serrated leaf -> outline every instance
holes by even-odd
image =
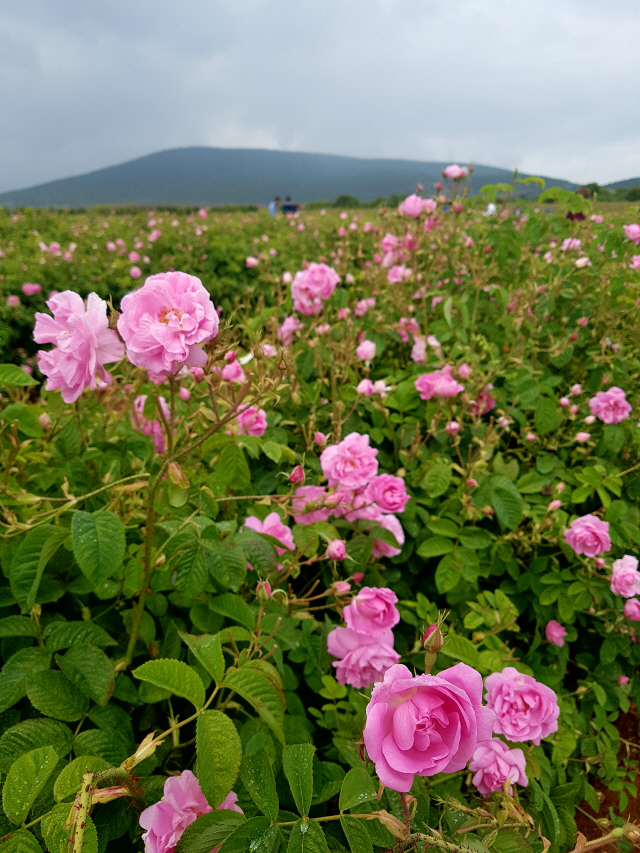
[[[79,791],[83,776],[86,772],[106,770],[110,766],[108,762],[101,757],[88,755],[84,755],[75,759],[64,767],[56,779],[53,790],[54,798],[58,802],[75,798],[76,793]]]
[[[32,705],[45,716],[67,722],[76,722],[86,713],[89,707],[89,699],[61,672],[50,670],[33,674],[27,678],[27,695]]]
[[[442,518],[437,518],[430,520],[427,524],[427,528],[435,535],[456,539],[460,532],[459,526],[454,522],[448,519]]]
[[[180,636],[201,664],[214,679],[218,684],[223,680],[225,671],[225,663],[219,635],[192,635],[187,633],[179,632]]]
[[[477,668],[479,664],[479,654],[477,648],[466,638],[457,634],[449,634],[440,652],[446,656],[462,662],[472,667]]]
[[[202,791],[212,808],[217,809],[232,788],[237,778],[242,756],[242,748],[240,738],[234,724],[228,716],[221,711],[207,710],[198,716],[196,735],[196,741],[198,776]]]
[[[103,649],[117,644],[104,629],[92,622],[78,621],[55,621],[47,625],[43,632],[46,644],[47,651],[54,652],[67,648],[77,643],[89,643]]]
[[[444,494],[449,487],[452,476],[451,467],[447,464],[438,463],[429,470],[423,479],[422,483],[429,497],[434,498],[438,497]]]
[[[313,793],[313,760],[315,753],[315,747],[311,744],[302,743],[285,746],[283,753],[283,768],[293,795],[299,813],[303,816],[309,815]]]
[[[265,749],[263,748],[253,753],[245,755],[242,760],[240,775],[242,782],[259,810],[272,821],[277,821],[279,809],[279,800],[273,770]]]
[[[526,837],[514,830],[508,829],[500,829],[492,842],[491,848],[497,853],[533,853],[533,849],[530,843]]]
[[[69,752],[73,743],[73,734],[69,728],[62,723],[51,719],[40,718],[26,720],[11,727],[0,736],[0,771],[7,773],[14,761],[23,754],[35,748],[49,745],[53,747],[61,759]]]
[[[341,812],[358,806],[365,802],[377,799],[377,789],[372,779],[365,769],[361,767],[356,767],[348,771],[342,783],[339,800],[339,808]]]
[[[83,574],[96,586],[111,576],[121,565],[125,555],[126,546],[124,525],[118,516],[108,511],[100,510],[92,513],[81,511],[74,512],[71,527],[74,556]]]
[[[462,578],[461,571],[453,554],[447,554],[440,561],[436,569],[434,580],[439,593],[445,593],[454,589],[458,584]]]
[[[534,415],[534,424],[539,435],[546,435],[557,429],[562,421],[562,411],[553,400],[547,397],[540,397],[536,405]]]
[[[476,527],[464,527],[460,533],[460,542],[463,547],[472,550],[482,550],[490,546],[493,541],[490,534],[486,530]]]
[[[47,853],[69,853],[69,839],[72,831],[66,825],[69,814],[69,804],[58,804],[42,819],[42,831],[46,845]],[[87,816],[83,840],[82,853],[98,853],[98,838],[96,828],[90,816]]]
[[[238,669],[229,669],[226,674],[222,685],[233,690],[240,696],[252,705],[260,717],[271,729],[283,746],[285,741],[283,731],[285,701],[283,691],[274,679],[267,676],[260,666],[260,661],[249,661]]]
[[[265,817],[257,817],[248,820],[240,825],[226,840],[219,849],[219,853],[246,853],[250,851],[254,853],[270,853],[278,834],[278,825],[272,824]]]
[[[292,829],[287,849],[287,853],[329,853],[329,849],[327,843],[324,833],[320,825],[314,820],[298,820]]]
[[[30,751],[18,758],[11,767],[4,782],[2,795],[4,812],[13,823],[20,824],[24,822],[33,803],[53,772],[59,760],[57,753],[51,746],[45,746]]]
[[[32,833],[27,829],[21,829],[10,836],[7,840],[2,843],[2,853],[42,853],[42,848]]]
[[[432,557],[441,556],[450,553],[454,550],[454,542],[449,538],[445,538],[441,536],[435,536],[422,542],[417,549],[417,555],[426,559]]]
[[[0,386],[9,387],[27,387],[39,384],[34,378],[19,366],[14,364],[3,364],[0,364]]]
[[[508,490],[504,488],[494,488],[491,503],[501,524],[509,529],[515,529],[518,525],[521,519],[523,510],[523,502],[521,496],[514,487]]]
[[[240,447],[234,444],[230,444],[222,449],[218,463],[216,466],[216,475],[220,481],[233,490],[240,491],[244,494],[243,490],[247,488],[251,481],[251,477],[250,470],[243,451]]]
[[[27,533],[22,540],[12,560],[10,578],[11,590],[23,613],[30,611],[34,604],[43,600],[38,594],[46,565],[68,533],[61,528],[50,525],[45,525]]]
[[[161,688],[168,690],[177,695],[187,699],[199,710],[205,703],[205,691],[203,683],[196,671],[184,662],[172,659],[148,661],[133,671],[133,675],[137,678]]]
[[[175,848],[175,853],[209,853],[218,846],[246,821],[245,817],[238,812],[227,810],[216,810],[206,813],[197,818],[195,822],[189,825],[181,836]]]
[[[88,643],[76,643],[62,656],[57,656],[58,665],[68,678],[87,696],[101,706],[105,706],[113,692],[115,679],[115,675],[112,662],[102,650]]]
[[[256,630],[256,622],[255,617],[250,607],[240,596],[230,593],[225,593],[210,600],[209,605],[210,609],[239,623],[250,630]]]
[[[39,648],[23,648],[10,657],[0,671],[0,713],[5,711],[21,699],[26,693],[26,679],[29,674],[48,670],[51,664],[51,655]]]
[[[21,636],[26,637],[38,637],[40,633],[40,628],[36,622],[26,617],[14,615],[0,619],[0,638]]]
[[[347,815],[342,815],[340,819],[341,826],[349,844],[351,853],[373,853],[373,848],[371,840],[363,821]]]

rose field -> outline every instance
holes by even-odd
[[[465,169],[451,168],[431,199],[419,188],[396,208],[314,208],[270,218],[265,211],[98,209],[73,212],[0,208],[0,764],[2,853],[173,853],[293,853],[415,851],[518,853],[631,849],[640,842],[638,790],[640,667],[640,213],[637,206],[600,205],[564,190],[543,190],[538,201],[498,202],[495,215],[483,210],[505,186],[486,187],[484,200],[464,196]]]

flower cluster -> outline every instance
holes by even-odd
[[[452,376],[453,368],[449,365],[445,365],[442,369],[420,375],[414,384],[419,393],[421,399],[428,400],[435,396],[444,397],[451,397],[455,396],[464,390],[464,386],[457,382]]]
[[[291,293],[295,310],[307,316],[312,316],[321,312],[324,301],[330,298],[340,278],[334,269],[324,263],[312,263],[306,269],[297,272],[291,285]]]

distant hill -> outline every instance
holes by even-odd
[[[634,186],[640,186],[640,177],[635,177],[637,178],[633,178],[607,184],[604,188],[608,190],[614,190],[620,188],[626,189],[630,188]]]
[[[275,195],[288,196],[298,203],[334,199],[341,195],[351,195],[362,201],[414,192],[416,183],[422,183],[428,193],[448,163],[388,159],[364,159],[331,155],[252,149],[227,149],[204,147],[192,147],[167,150],[85,174],[0,194],[0,205],[8,207],[87,207],[97,205],[137,204],[154,207],[165,204],[180,205],[267,204]],[[474,195],[486,183],[510,182],[512,171],[477,164],[472,177],[471,188]],[[548,185],[574,189],[576,185],[562,180],[546,179]],[[531,196],[540,190],[534,185],[529,188]]]

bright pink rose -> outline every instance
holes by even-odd
[[[539,745],[541,740],[558,729],[559,708],[556,693],[550,688],[538,682],[531,676],[519,673],[514,667],[506,667],[502,672],[489,675],[485,680],[486,693],[485,698],[488,707],[496,713],[496,721],[493,731],[497,734],[503,734],[509,741],[518,742],[532,740],[535,745]]]
[[[567,632],[563,626],[555,620],[550,620],[545,627],[545,636],[547,641],[559,647],[564,646]]]
[[[239,414],[237,419],[238,425],[238,433],[247,435],[262,436],[265,432],[267,428],[266,412],[262,409],[252,406],[245,409]]]
[[[221,376],[223,380],[239,384],[243,383],[247,379],[240,363],[237,359],[229,361],[222,369]]]
[[[337,539],[333,539],[329,544],[327,548],[326,555],[327,559],[336,560],[344,560],[346,556],[346,546],[343,540]],[[349,591],[350,585],[346,583],[346,589],[344,585],[345,582],[337,582],[334,585],[336,592],[343,594]],[[341,588],[337,585],[342,583]]]
[[[400,615],[396,605],[398,600],[396,595],[392,590],[385,588],[379,588],[363,587],[349,605],[344,608],[344,620],[348,628],[358,632],[370,635],[378,635],[394,627],[400,620]]]
[[[418,218],[421,214],[424,208],[424,201],[420,196],[413,194],[406,197],[399,206],[399,211],[400,213],[413,218]]]
[[[407,493],[404,479],[386,473],[376,476],[370,480],[365,492],[365,496],[368,500],[377,504],[382,512],[387,513],[402,513],[410,497]]]
[[[327,478],[330,487],[340,486],[349,490],[364,487],[377,474],[378,466],[377,456],[378,450],[369,446],[369,436],[353,432],[348,435],[338,444],[327,447],[320,456],[320,463],[324,474]]]
[[[478,743],[490,739],[495,717],[494,713],[482,705],[482,679],[479,673],[463,663],[435,675],[411,676],[410,670],[402,665],[393,666],[386,671],[382,684],[375,684],[366,712],[367,720],[364,732],[364,741],[369,758],[375,763],[376,772],[382,784],[393,790],[406,793],[410,790],[415,775],[432,776],[441,772],[455,772],[465,768]]]
[[[347,521],[352,522],[359,520],[372,520],[379,521],[381,517],[381,513],[380,509],[376,503],[371,501],[365,494],[359,494],[347,490],[334,493],[333,498],[335,502],[332,514],[337,518],[344,517]]]
[[[286,347],[290,345],[294,342],[296,332],[304,328],[304,324],[296,318],[292,316],[287,316],[279,328],[278,333],[278,337]]]
[[[26,283],[22,285],[21,289],[24,294],[28,296],[34,295],[42,291],[41,285],[32,283]]]
[[[392,533],[396,540],[399,546],[403,545],[405,540],[404,531],[398,519],[393,514],[383,514],[377,520],[380,526]],[[382,541],[375,538],[375,532],[374,534],[373,557],[377,559],[384,557],[391,557],[396,556],[401,553],[401,547],[397,548]]]
[[[373,636],[356,632],[349,628],[337,627],[327,635],[327,646],[330,654],[337,658],[333,665],[336,669],[337,680],[342,684],[347,684],[357,688],[366,688],[381,678],[388,669],[398,663],[400,656],[393,648],[393,632],[389,630]]]
[[[409,279],[412,273],[411,269],[403,265],[395,265],[390,268],[387,277],[388,282],[393,284],[400,283]]]
[[[483,389],[478,396],[475,402],[471,403],[469,407],[469,412],[475,415],[485,415],[494,408],[497,402],[495,398],[490,395],[486,389]]]
[[[331,515],[332,509],[325,506],[325,500],[327,497],[326,488],[319,486],[313,486],[303,486],[298,488],[292,500],[292,507],[295,513],[294,519],[297,524],[307,525],[312,524],[318,521],[327,521]]]
[[[333,268],[323,263],[312,263],[306,269],[297,272],[291,286],[291,292],[294,305],[294,309],[305,315],[309,316],[320,313],[324,301],[330,298],[340,278]]]
[[[588,401],[592,413],[605,423],[610,424],[617,424],[629,417],[632,410],[631,406],[626,400],[625,392],[620,388],[614,386],[606,391],[597,392],[594,397]]]
[[[172,776],[166,780],[162,799],[142,812],[140,816],[140,826],[148,831],[142,835],[145,847],[145,853],[172,853],[185,830],[191,824],[201,815],[213,811],[202,793],[198,780],[190,770],[185,770],[178,776]],[[231,791],[218,808],[244,813],[237,805],[237,795]]]
[[[452,397],[464,390],[463,386],[452,378],[451,373],[451,367],[447,364],[443,369],[420,375],[414,384],[420,395],[420,399],[427,400],[435,396],[446,397]]]
[[[199,345],[216,337],[218,329],[218,316],[208,293],[200,279],[182,272],[166,272],[149,277],[141,288],[125,295],[121,302],[122,314],[118,320],[117,327],[126,344],[128,358],[135,366],[146,368],[152,381],[160,383],[175,373],[185,364],[190,367],[206,364],[207,356]]]
[[[595,557],[611,549],[611,541],[609,535],[609,523],[602,521],[594,515],[589,514],[572,521],[569,529],[564,531],[564,539],[577,555],[583,554],[589,557]]]
[[[625,618],[631,621],[640,621],[640,600],[634,598],[630,598],[624,603],[623,614]]]
[[[638,559],[629,555],[625,555],[620,559],[615,561],[612,567],[611,590],[614,594],[619,594],[628,599],[640,594],[640,573],[638,570]]]
[[[373,383],[371,379],[365,378],[356,386],[357,393],[361,394],[367,397],[371,396],[373,393]]]
[[[295,545],[292,531],[287,525],[283,523],[278,513],[274,511],[266,516],[263,522],[256,517],[252,516],[247,517],[244,522],[245,526],[259,533],[265,534],[270,536],[282,543],[282,547],[275,546],[276,551],[280,555],[284,554],[286,550],[295,550]]]
[[[625,225],[623,226],[626,237],[628,239],[636,244],[640,244],[640,224],[631,224],[629,225]]]
[[[526,775],[526,761],[523,751],[518,748],[511,749],[503,742],[497,738],[479,744],[474,752],[468,769],[475,774],[472,781],[482,795],[487,797],[493,792],[502,791],[505,781],[510,780],[509,795],[513,796],[513,782],[523,787],[528,786],[528,779]]]
[[[147,436],[151,436],[157,453],[161,454],[165,454],[165,432],[161,422],[157,419],[147,419],[144,415],[144,409],[147,398],[147,395],[140,395],[134,401],[131,416],[131,424],[135,430]],[[164,417],[168,421],[170,417],[170,411],[165,398],[160,396],[158,399]]]
[[[356,349],[356,354],[358,358],[364,361],[371,361],[375,357],[376,351],[376,345],[373,341],[365,340],[360,343]]]
[[[89,295],[86,305],[78,294],[71,291],[66,291],[54,295],[46,302],[54,317],[39,312],[35,314],[34,340],[39,344],[50,343],[55,345],[53,350],[37,352],[38,362],[40,371],[48,377],[46,390],[60,390],[63,399],[67,404],[76,401],[84,390],[111,384],[111,377],[104,368],[105,364],[120,361],[124,355],[124,348],[115,331],[110,329],[107,314],[107,303],[94,293]]]
[[[461,167],[457,164],[453,164],[446,167],[442,173],[444,177],[454,180],[460,180],[468,175],[469,171],[467,167]]]

